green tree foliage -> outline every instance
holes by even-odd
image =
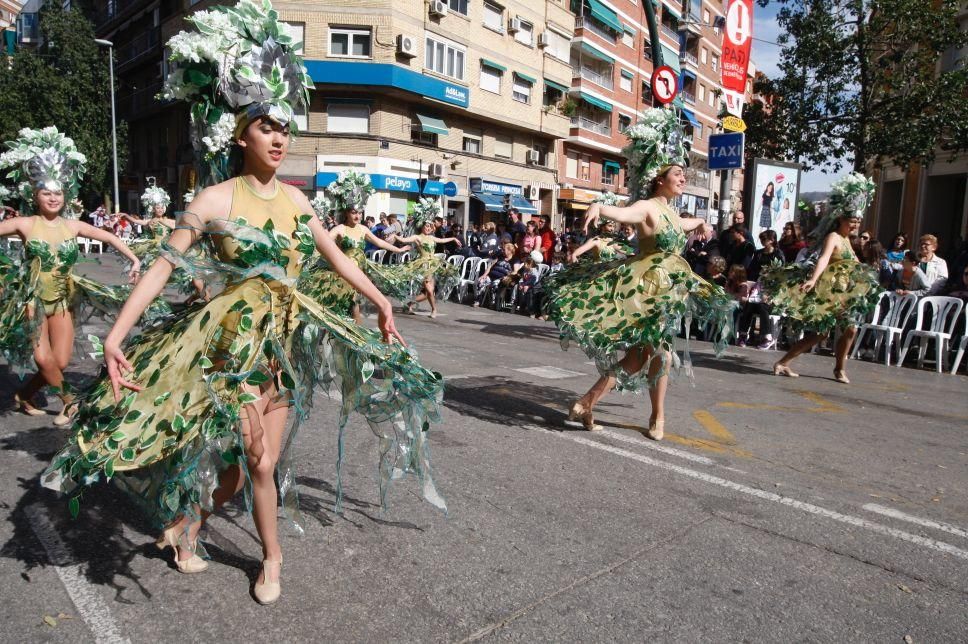
[[[861,172],[873,165],[923,163],[932,161],[938,147],[951,155],[968,147],[968,68],[963,64],[957,69],[938,73],[942,62],[947,62],[952,52],[968,43],[968,34],[959,30],[956,18],[961,0],[772,0],[782,5],[777,17],[782,33],[781,76],[768,88],[776,94],[773,113],[752,115],[760,131],[751,132],[751,138],[778,140],[787,158],[799,157],[808,168],[827,165],[835,171],[847,164]],[[757,0],[764,7],[768,0]]]
[[[53,125],[72,138],[88,160],[83,194],[90,196],[110,193],[112,189],[112,146],[108,54],[94,42],[95,37],[92,23],[78,10],[64,11],[57,2],[47,4],[41,12],[39,21],[42,43],[36,50],[22,49],[17,51],[6,66],[0,66],[0,112],[4,117],[0,123],[0,141],[12,140],[23,127],[40,128]],[[118,122],[119,167],[124,168],[127,130],[125,122]]]

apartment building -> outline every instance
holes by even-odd
[[[625,196],[627,175],[621,151],[627,140],[622,132],[653,104],[651,81],[654,63],[644,9],[636,0],[577,0],[571,5],[575,15],[575,36],[569,49],[573,72],[569,89],[553,108],[569,116],[571,128],[563,143],[560,168],[560,205],[568,223],[579,220],[593,199],[608,190]],[[687,190],[676,206],[700,216],[707,216],[717,201],[718,181],[708,171],[708,138],[718,125],[721,101],[718,91],[722,36],[717,20],[723,18],[722,3],[705,0],[655,0],[653,4],[658,22],[663,64],[671,67],[680,78],[680,93],[674,104],[681,110],[687,135],[692,144]]]

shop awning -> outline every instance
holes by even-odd
[[[580,98],[591,105],[610,113],[612,110],[612,106],[608,103],[587,94],[579,91],[578,93]]]
[[[597,49],[585,42],[582,42],[582,51],[594,57],[614,65],[615,59],[607,54]]]
[[[614,171],[616,173],[620,172],[621,167],[620,163],[614,161],[606,160],[603,163],[603,168]]]
[[[480,61],[482,65],[498,70],[505,73],[508,69],[504,66],[497,63],[481,57]]]
[[[572,210],[581,211],[588,210],[590,204],[575,201],[567,202],[567,208]]]
[[[677,19],[675,20],[681,20],[681,14],[678,9],[672,6],[672,3],[667,0],[663,5],[664,11],[669,13]]]
[[[678,52],[663,44],[662,43],[663,64],[671,67],[677,76],[681,73],[680,68]]]
[[[617,14],[598,0],[588,0],[588,3],[592,17],[604,24],[616,32],[620,33],[625,29],[619,20]]]
[[[517,71],[514,71],[514,75],[523,80],[532,84],[535,84],[538,80],[535,78]]]
[[[698,77],[695,72],[692,71],[688,69],[683,69],[682,72],[682,76],[685,77],[690,77],[697,81]]]
[[[524,214],[537,214],[538,210],[528,200],[521,196],[517,195],[511,195],[511,208],[512,208]]]
[[[634,78],[634,74],[624,69],[623,68],[620,72],[622,77],[630,79]]]
[[[545,78],[544,80],[546,85],[563,93],[566,93],[570,90],[566,86],[555,81]]]
[[[623,23],[623,30],[627,33],[632,34],[630,35],[635,35],[636,31],[635,28],[629,25]]]
[[[701,124],[696,118],[694,114],[691,110],[685,109],[681,109],[682,114],[686,119],[690,123],[695,127],[699,127]]]
[[[416,116],[419,122],[419,127],[420,131],[441,135],[448,135],[448,130],[445,123],[441,119],[417,113]]]
[[[503,212],[505,208],[504,199],[503,195],[486,192],[473,192],[472,196],[483,204],[486,211],[491,212]]]

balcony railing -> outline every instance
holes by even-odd
[[[677,41],[679,40],[679,35],[677,30],[666,24],[662,23],[660,28],[662,32],[669,36]]]
[[[602,73],[587,67],[582,67],[578,70],[578,76],[583,79],[590,81],[604,88],[611,90],[614,88],[614,83],[611,75],[607,76]]]
[[[687,63],[691,64],[698,67],[698,59],[695,55],[688,52],[680,52],[680,60]]]
[[[135,62],[147,54],[158,49],[160,42],[160,28],[152,28],[144,32],[128,43],[119,47],[117,51],[117,65],[120,70]]]
[[[159,107],[166,103],[154,97],[162,91],[163,84],[160,80],[144,88],[125,96],[119,97],[118,102],[118,107],[119,113],[123,118],[130,119],[134,119]]]
[[[589,16],[577,16],[575,24],[576,30],[581,29],[589,31],[610,42],[616,42],[616,34]]]
[[[140,5],[147,5],[150,3],[146,0],[109,0],[105,4],[103,9],[95,14],[94,19],[95,27],[98,28],[119,17],[128,10]]]
[[[611,136],[611,128],[609,124],[605,123],[601,123],[579,115],[571,117],[571,126],[587,130],[606,136]]]
[[[689,91],[684,90],[680,93],[686,103],[692,104],[696,104],[696,98],[694,93]]]

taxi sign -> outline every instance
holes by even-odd
[[[736,132],[746,132],[747,126],[743,119],[730,115],[728,115],[722,119],[722,127],[726,130]]]

